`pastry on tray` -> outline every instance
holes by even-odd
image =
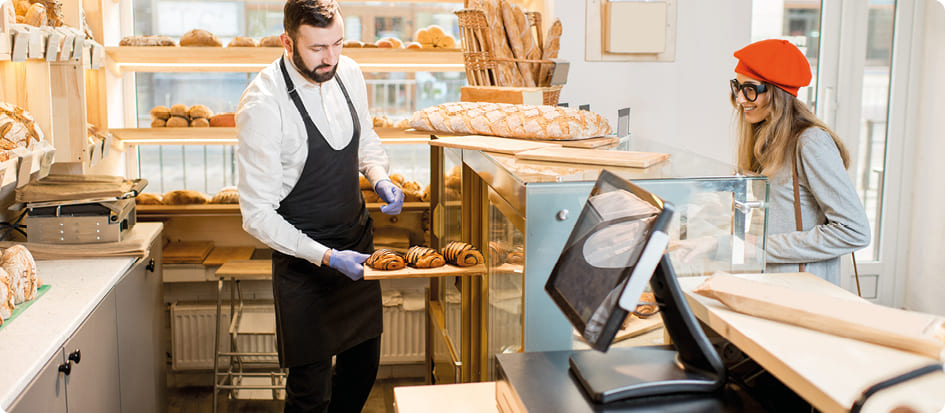
[[[406,265],[406,262],[403,256],[396,252],[388,249],[377,249],[364,263],[377,270],[382,270],[386,271],[403,269]]]
[[[468,267],[485,262],[480,251],[470,244],[463,242],[455,241],[451,241],[440,251],[447,263],[462,267]]]
[[[406,261],[407,265],[417,268],[434,268],[442,266],[445,264],[445,260],[443,256],[434,249],[420,246],[414,246],[409,248],[406,254]]]

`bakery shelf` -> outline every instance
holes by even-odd
[[[282,55],[283,49],[278,47],[148,47],[106,47],[106,54],[113,65],[121,72],[257,72],[274,61]],[[432,72],[465,71],[461,49],[395,49],[373,48],[346,48],[342,53],[358,62],[364,72],[412,72],[427,71]]]
[[[136,205],[137,215],[142,216],[156,217],[185,216],[211,216],[240,215],[239,204],[204,204],[202,205]],[[405,202],[401,211],[422,210],[429,208],[429,203],[423,202]],[[366,203],[368,210],[378,210],[383,203]]]
[[[176,144],[191,145],[224,144],[234,145],[238,143],[236,127],[181,128],[117,128],[108,130],[116,139],[126,144]],[[418,131],[411,129],[404,130],[399,128],[374,127],[384,144],[426,144],[431,137],[431,132]]]

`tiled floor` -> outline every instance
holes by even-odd
[[[168,389],[168,413],[207,413],[212,411],[212,387],[180,387]],[[393,388],[400,386],[421,385],[425,383],[422,378],[390,378],[377,380],[362,413],[390,413],[394,412]],[[226,400],[222,392],[219,401],[218,412],[265,413],[283,412],[284,401],[246,401]]]

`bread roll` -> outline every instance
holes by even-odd
[[[346,48],[362,48],[364,44],[360,41],[354,40],[350,40],[345,42],[344,41],[343,47]]]
[[[259,43],[259,47],[282,47],[281,39],[281,35],[274,35],[272,36],[268,36],[261,39]]]
[[[440,40],[434,47],[440,48],[444,48],[451,49],[456,48],[456,39],[449,35],[444,35]]]
[[[428,28],[421,28],[416,32],[414,36],[414,40],[423,47],[430,48],[434,47],[435,45]]]
[[[170,109],[170,116],[176,116],[186,118],[188,117],[188,109],[189,109],[186,105],[182,104],[173,104]]]
[[[201,104],[197,104],[188,108],[187,114],[191,119],[198,118],[203,118],[208,119],[213,116],[213,112],[206,106]]]
[[[514,250],[510,251],[506,257],[506,262],[510,264],[524,264],[524,250],[520,247],[516,247]]]
[[[167,36],[153,35],[144,35],[142,36],[127,36],[122,39],[119,44],[121,46],[153,47],[154,46],[176,46],[174,40]]]
[[[560,38],[562,34],[562,27],[560,19],[555,19],[551,26],[545,39],[545,44],[542,53],[542,59],[547,60],[557,58],[560,45]],[[538,80],[538,86],[549,86],[553,72],[554,64],[541,64],[541,68]]]
[[[182,36],[180,40],[180,46],[189,47],[222,47],[222,44],[218,37],[210,32],[202,29],[193,29]]]
[[[394,47],[394,43],[388,38],[383,38],[376,41],[375,44],[378,48],[392,48]]]
[[[166,127],[166,121],[163,119],[154,118],[156,119],[153,119],[150,125],[150,127],[155,128],[161,128]]]
[[[490,259],[491,265],[496,266],[501,265],[505,263],[508,255],[508,249],[502,244],[498,242],[494,241],[490,241],[489,244],[490,255]]]
[[[227,112],[211,116],[209,119],[209,125],[212,127],[235,127],[235,113],[231,112]]]
[[[135,198],[135,203],[138,205],[164,205],[162,194],[146,193],[140,193]]]
[[[380,202],[380,199],[376,192],[372,189],[362,189],[361,192],[365,202],[368,203],[375,203]]]
[[[403,269],[406,265],[404,257],[394,251],[387,249],[379,249],[374,251],[371,255],[364,263],[377,270],[384,270],[386,271]]]
[[[402,188],[405,182],[405,179],[403,175],[398,173],[394,173],[389,176],[390,181],[396,185]]]
[[[188,205],[207,204],[210,200],[208,196],[200,192],[191,190],[176,190],[168,192],[163,195],[163,200],[166,205]]]
[[[25,16],[32,4],[29,0],[14,0],[15,15],[20,16]]]
[[[209,127],[210,125],[209,120],[205,118],[195,118],[190,121],[190,127]]]
[[[652,292],[643,292],[641,295],[633,313],[635,315],[641,318],[645,318],[654,315],[659,311],[659,307],[654,295]]]
[[[420,43],[416,42],[409,42],[405,44],[405,48],[408,49],[421,49],[422,47],[422,45]]]
[[[165,127],[189,127],[189,122],[187,118],[178,116],[171,116],[165,123]]]
[[[0,265],[5,270],[9,277],[11,290],[14,292],[16,305],[31,300],[36,297],[38,287],[42,285],[42,281],[37,276],[35,262],[31,254],[26,247],[18,244],[6,249],[0,259]]]
[[[227,187],[222,189],[216,194],[212,197],[209,203],[212,204],[239,204],[239,194],[237,188],[233,187]]]
[[[467,267],[483,263],[484,259],[479,250],[470,244],[463,242],[455,241],[451,241],[440,251],[447,263],[462,267]]]
[[[464,135],[485,135],[534,139],[579,139],[602,136],[611,132],[607,119],[590,111],[542,105],[538,106],[482,102],[458,102],[434,106],[415,112],[410,122],[410,126],[419,130]]]
[[[171,115],[171,110],[164,106],[159,105],[151,108],[150,114],[154,119],[158,119],[167,120]]]
[[[445,264],[444,257],[435,250],[434,249],[420,246],[411,246],[406,253],[406,261],[408,265],[417,268],[434,268],[442,266]]]
[[[430,185],[427,185],[424,189],[421,196],[421,201],[424,202],[429,202],[431,197],[430,189]]]
[[[226,46],[229,47],[256,47],[257,45],[254,39],[249,37],[237,36]]]

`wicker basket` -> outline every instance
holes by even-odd
[[[549,60],[522,59],[516,58],[497,58],[493,49],[492,34],[484,10],[466,8],[455,12],[458,18],[465,68],[469,85],[479,88],[486,87],[514,87],[518,89],[532,89],[542,91],[544,104],[556,105],[560,92],[561,86],[550,86],[530,88],[512,85],[500,85],[498,81],[497,69],[499,65],[511,65],[516,71],[515,64],[520,63],[555,64]],[[541,14],[537,12],[526,12],[530,29],[535,30],[533,34],[540,50],[543,44],[541,29]]]

